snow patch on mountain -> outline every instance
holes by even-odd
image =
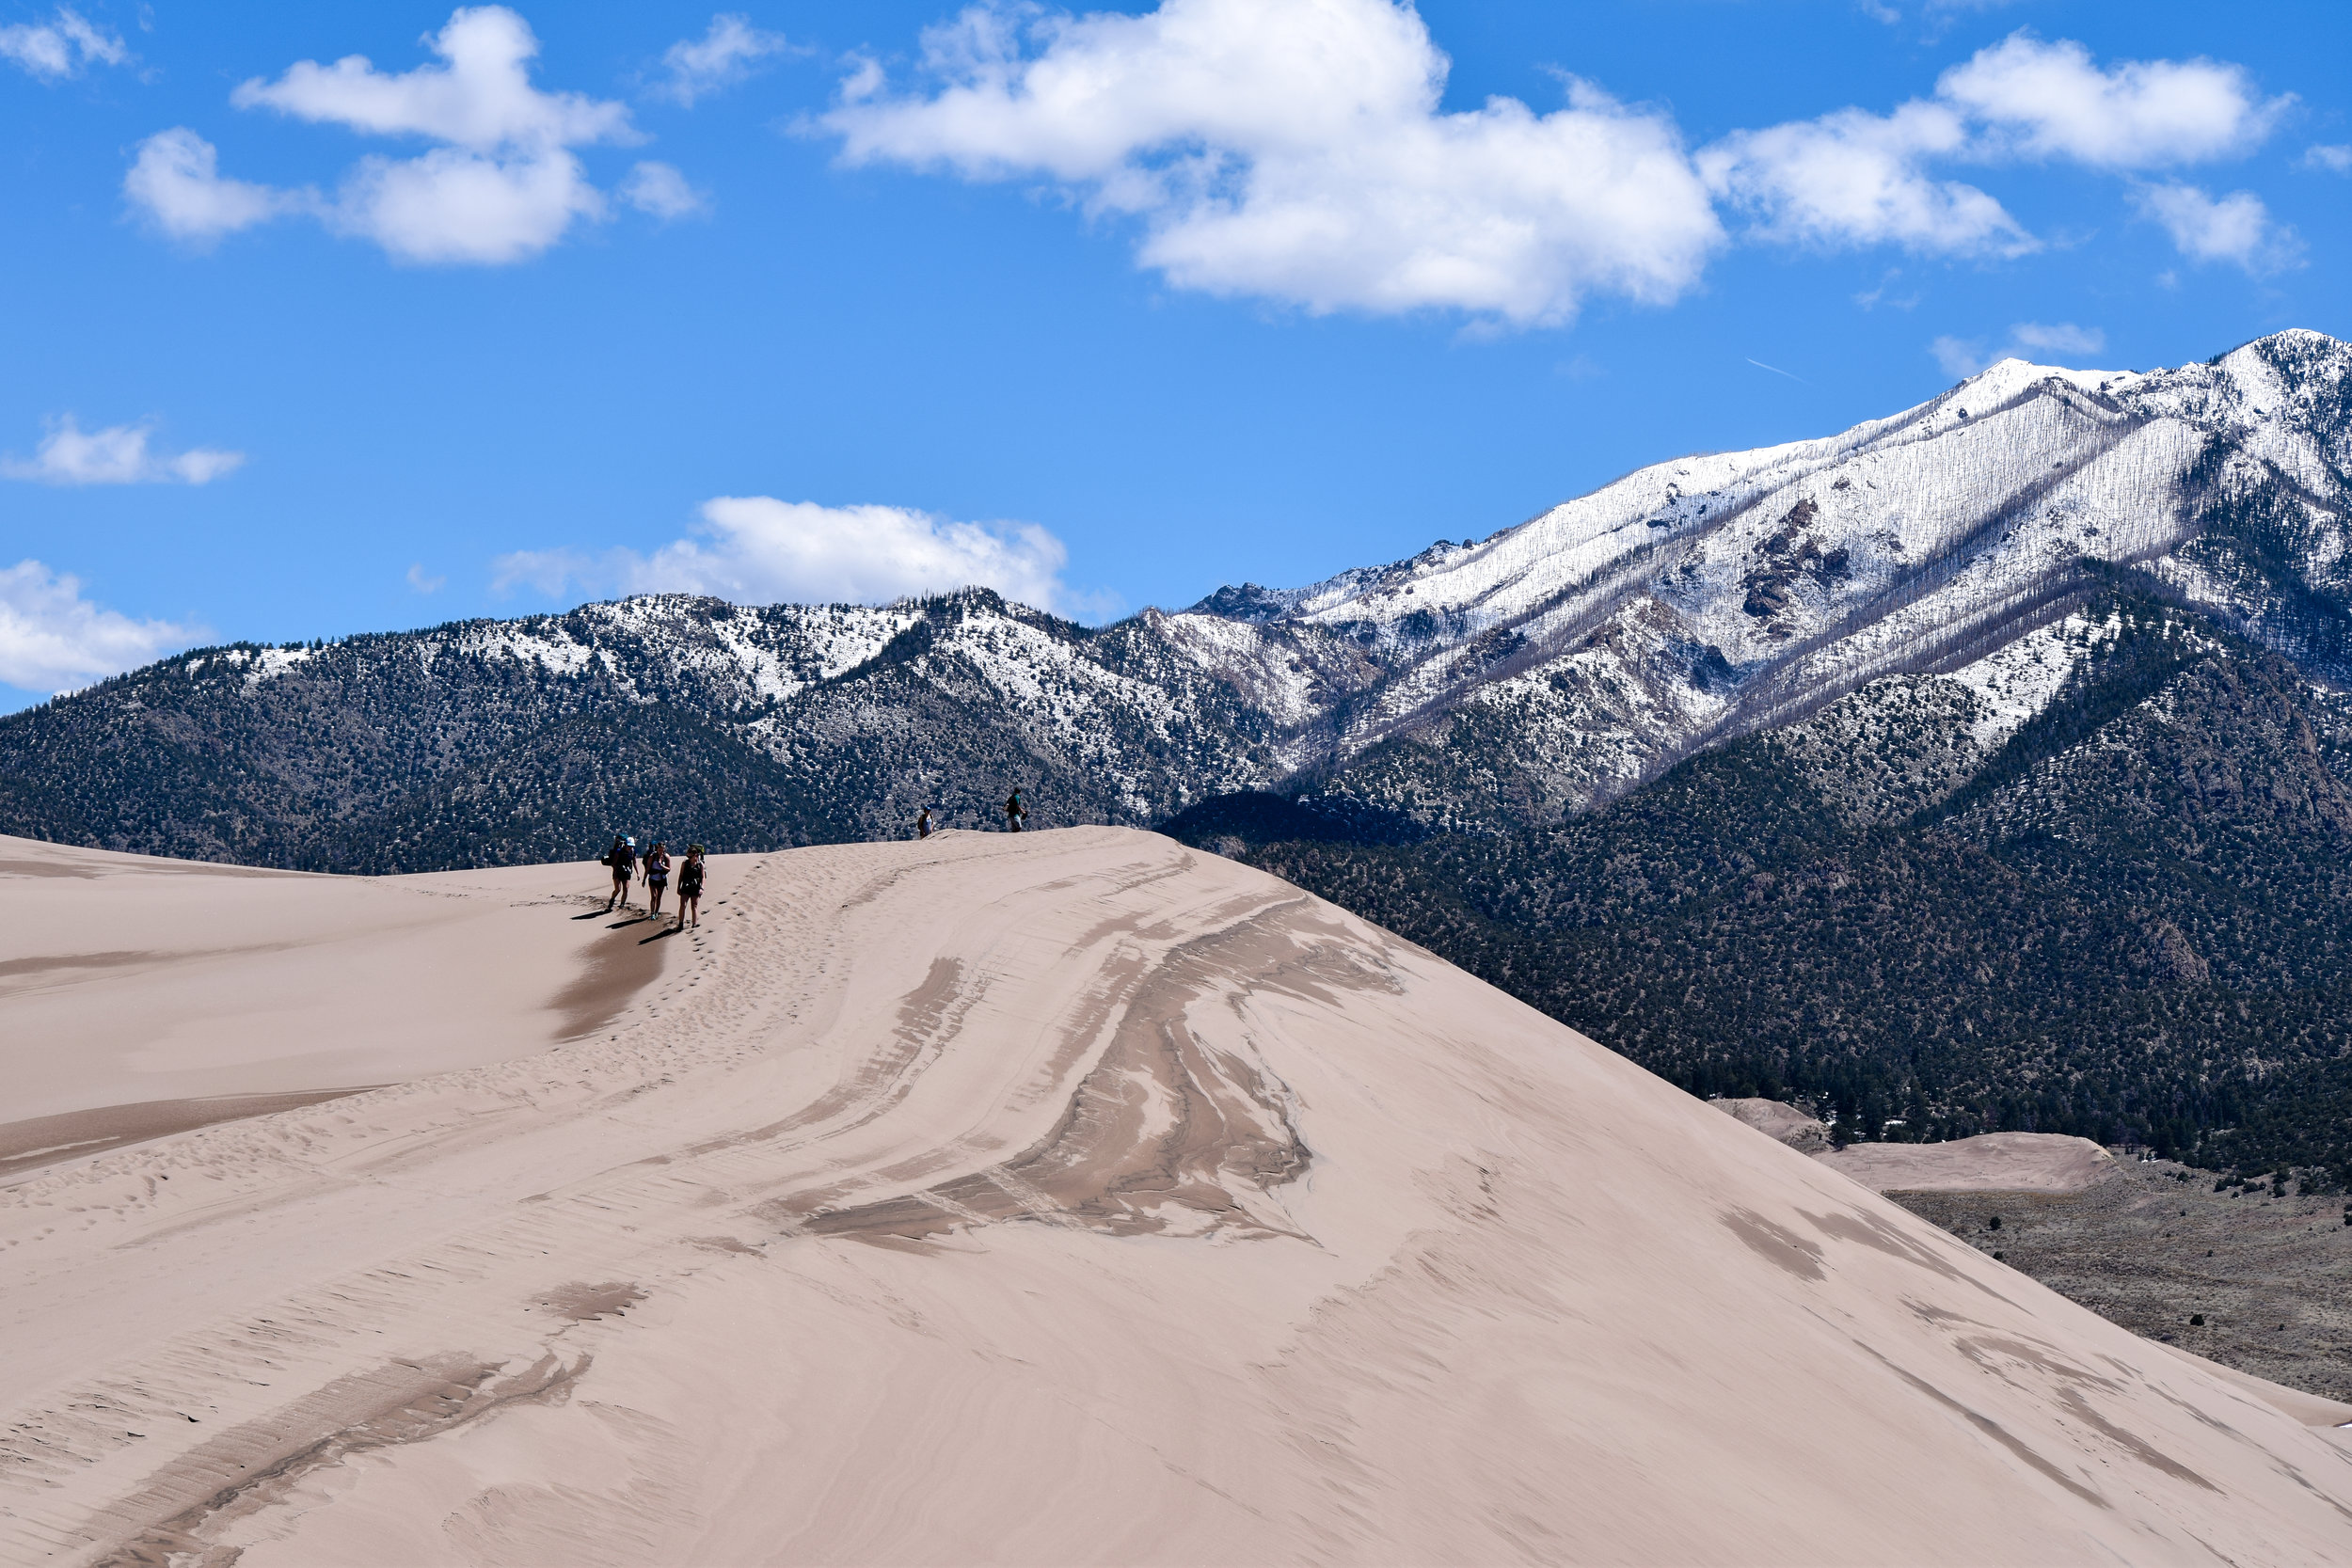
[[[264,681],[275,679],[315,657],[316,650],[306,648],[261,648],[252,653],[249,659],[250,668],[245,676],[245,684],[249,689]]]
[[[1968,727],[1971,739],[1988,755],[2019,728],[2043,711],[2087,658],[2094,656],[2099,644],[2112,642],[2121,633],[2121,618],[2110,615],[2096,623],[2078,611],[2053,625],[2034,630],[1945,678],[1966,689],[1975,698],[1975,715]]]

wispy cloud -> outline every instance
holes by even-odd
[[[2103,330],[2093,327],[2083,327],[2071,323],[2044,324],[2026,322],[2013,325],[2009,331],[2011,345],[2036,355],[2086,355],[2101,353],[2106,349],[2106,336]]]
[[[755,28],[747,16],[738,13],[715,14],[704,38],[681,40],[671,45],[662,57],[663,78],[653,89],[655,93],[690,108],[699,99],[746,80],[763,63],[790,50],[785,36]]]
[[[2306,168],[2342,175],[2352,174],[2352,144],[2315,144],[2307,149],[2299,162]]]
[[[1873,310],[1882,303],[1895,309],[1907,310],[1915,308],[1922,296],[1916,289],[1906,294],[1898,296],[1891,293],[1895,280],[1901,276],[1901,268],[1887,268],[1875,288],[1855,293],[1852,297],[1854,303],[1864,310]]]
[[[60,7],[47,23],[0,26],[0,56],[39,79],[56,81],[77,76],[91,64],[122,65],[132,58],[121,38],[94,24],[70,8]]]
[[[2302,264],[2303,245],[2292,229],[2275,222],[2259,195],[2242,190],[2216,199],[2198,186],[2181,182],[2144,185],[2135,195],[2141,213],[2163,227],[2181,254],[2197,262],[2229,262],[2255,275],[2274,273]]]
[[[711,209],[707,195],[693,188],[678,169],[665,163],[644,160],[635,165],[629,177],[620,185],[618,194],[632,206],[664,221],[707,214]]]
[[[246,462],[244,452],[198,447],[171,454],[151,450],[151,423],[117,425],[91,432],[81,431],[72,414],[47,422],[47,432],[31,459],[0,458],[0,476],[59,485],[175,483],[201,485],[230,473]]]
[[[35,559],[0,570],[0,682],[22,689],[53,693],[73,689],[201,641],[208,633],[201,626],[154,620],[135,620],[88,601],[77,578],[55,572]]]
[[[1932,340],[1929,351],[1945,372],[1956,379],[1973,375],[2001,359],[2016,357],[2040,362],[2062,361],[2105,351],[2106,339],[2103,330],[2066,323],[2046,324],[2022,321],[2011,325],[2002,345],[1987,350],[1986,340],[1942,336]]]
[[[422,594],[431,594],[444,586],[447,580],[445,576],[428,575],[421,562],[411,564],[405,575],[405,580],[412,589]]]

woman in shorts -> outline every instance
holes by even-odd
[[[671,875],[671,862],[663,843],[657,841],[644,857],[644,874],[649,898],[649,918],[658,919],[660,913],[661,901]]]
[[[677,903],[677,927],[682,929],[687,926],[691,911],[693,927],[699,927],[699,901],[703,891],[705,875],[704,848],[700,844],[693,844],[689,847],[686,859],[678,872]]]

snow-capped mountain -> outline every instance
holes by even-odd
[[[2289,331],[2185,370],[2136,374],[2000,362],[1929,403],[1830,438],[1654,465],[1477,544],[1441,543],[1414,559],[1295,591],[1227,590],[1193,610],[1240,618],[1271,641],[1321,633],[1356,645],[1377,676],[1354,689],[1326,741],[1334,787],[1418,815],[1470,824],[1543,821],[1616,795],[1713,741],[1789,721],[1886,675],[1958,672],[2064,616],[2118,568],[2137,567],[2332,681],[2352,676],[2352,564],[2345,553],[2352,471],[2352,348],[2316,333]]]
[[[2177,372],[2089,372],[2003,361],[1924,404],[1828,438],[1652,465],[1509,530],[1298,589],[1225,588],[1190,609],[1089,630],[976,591],[884,607],[747,606],[670,595],[306,647],[199,649],[0,721],[0,800],[22,831],[120,848],[394,870],[568,854],[624,823],[742,845],[897,833],[922,805],[975,826],[1018,784],[1041,821],[1155,822],[1206,797],[1242,789],[1310,789],[1444,829],[1542,824],[1618,796],[1711,743],[1795,721],[1893,676],[1951,678],[1977,745],[2026,716],[2098,641],[2065,621],[2121,572],[2207,610],[2332,683],[2351,680],[2352,348],[2313,332],[2286,332]]]

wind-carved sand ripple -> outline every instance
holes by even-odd
[[[2122,1332],[1397,940],[1269,878],[1144,833],[1077,829],[731,857],[714,872],[713,905],[629,1008],[589,1039],[118,1153],[0,1192],[0,1560],[182,1564],[1130,1561],[2323,1561],[2352,1539],[2352,1456],[2248,1392]]]
[[[1123,955],[1107,967],[1104,992],[1064,1030],[1069,1049],[1092,1053],[1103,1019],[1120,1020],[1050,1133],[1012,1158],[903,1196],[860,1204],[846,1203],[838,1188],[775,1200],[759,1211],[814,1234],[918,1239],[977,1223],[1020,1220],[1078,1225],[1116,1234],[1202,1234],[1220,1228],[1243,1237],[1302,1236],[1280,1205],[1277,1188],[1304,1172],[1310,1157],[1294,1120],[1292,1097],[1255,1052],[1228,1051],[1201,1037],[1187,1022],[1198,1007],[1233,1005],[1254,990],[1327,998],[1330,987],[1396,989],[1387,973],[1363,967],[1324,940],[1337,934],[1302,898],[1251,914],[1235,925],[1183,943],[1152,964]]]

